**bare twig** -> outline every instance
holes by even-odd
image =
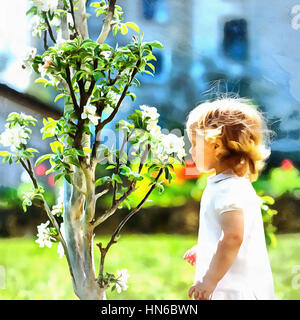
[[[79,34],[77,30],[76,23],[75,19],[74,10],[73,0],[69,0],[71,10],[71,14],[73,19],[75,32],[75,36],[79,36]]]
[[[33,183],[35,189],[38,189],[38,184],[35,176],[33,170],[26,166],[25,162],[21,159],[23,158],[19,158],[19,160],[22,165],[29,175]]]
[[[47,13],[45,13],[44,18],[45,16],[45,20],[48,28],[49,35],[51,39],[54,43],[55,45],[56,43],[56,41],[53,34],[49,21],[47,15]]]
[[[67,77],[66,81],[68,85],[70,93],[74,107],[77,113],[77,116],[79,112],[79,117],[80,115],[79,105],[78,105],[74,90],[73,89],[71,78],[71,75],[69,66],[67,64],[66,69],[66,73]]]
[[[95,201],[96,201],[103,195],[107,193],[110,189],[111,188],[108,188],[104,190],[103,191],[98,193],[98,194],[95,195]]]
[[[92,223],[93,227],[94,228],[95,228],[102,223],[113,214],[117,209],[120,204],[132,193],[135,189],[136,180],[133,179],[128,189],[115,203],[112,207],[106,210],[105,211],[101,216]]]
[[[44,46],[45,51],[48,50],[49,46],[48,48],[47,41],[47,30],[44,31],[44,36],[43,40]]]

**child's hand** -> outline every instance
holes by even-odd
[[[190,264],[194,266],[196,263],[197,251],[197,247],[199,246],[195,245],[184,254],[183,259],[188,261]]]
[[[193,285],[191,286],[188,292],[189,297],[192,298],[192,295],[194,295],[194,300],[210,300],[212,292],[215,290],[216,284],[213,283],[208,281],[204,281],[202,282],[198,281]]]

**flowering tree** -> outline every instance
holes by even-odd
[[[2,145],[10,148],[10,151],[0,151],[3,161],[20,163],[28,173],[33,183],[33,189],[24,195],[23,206],[25,212],[32,204],[41,208],[46,214],[49,220],[39,226],[37,244],[50,247],[54,241],[59,241],[58,254],[66,257],[73,284],[75,294],[81,299],[106,299],[105,291],[109,288],[120,290],[127,288],[126,282],[129,275],[125,269],[118,271],[116,275],[104,271],[104,264],[107,253],[111,246],[116,243],[120,232],[127,221],[138,212],[155,188],[164,189],[162,176],[171,181],[174,177],[173,164],[178,161],[182,163],[185,155],[183,138],[172,134],[163,134],[158,123],[159,115],[156,108],[143,105],[125,120],[115,122],[115,130],[124,133],[124,140],[119,149],[113,150],[101,143],[101,135],[107,126],[115,117],[125,97],[129,96],[134,102],[136,95],[128,90],[132,85],[141,85],[136,77],[138,73],[152,73],[145,69],[147,65],[154,71],[154,66],[148,61],[156,59],[152,52],[153,47],[164,49],[159,41],[144,42],[138,26],[133,22],[123,22],[121,6],[116,5],[116,0],[94,2],[90,4],[95,10],[97,16],[104,15],[102,29],[96,41],[89,38],[87,21],[86,7],[88,0],[31,0],[32,8],[26,13],[32,15],[31,25],[33,34],[43,41],[45,52],[40,56],[35,48],[30,49],[24,62],[23,68],[32,69],[41,75],[36,83],[44,83],[46,87],[53,86],[58,92],[55,102],[61,98],[65,99],[63,116],[57,120],[51,118],[43,119],[42,139],[51,138],[50,146],[53,153],[42,155],[35,160],[35,167],[47,159],[52,167],[45,174],[55,172],[54,182],[62,178],[64,182],[62,192],[57,204],[50,209],[44,197],[45,191],[36,178],[32,162],[36,149],[26,147],[32,131],[29,126],[35,126],[37,121],[33,116],[13,112],[8,115],[5,131],[0,136]],[[125,205],[128,209],[128,213],[115,230],[106,246],[101,243],[97,244],[101,254],[100,268],[97,276],[94,265],[93,240],[95,229]],[[132,40],[127,46],[113,48],[105,42],[109,32],[126,34],[129,27],[138,34],[132,36]],[[137,181],[149,181],[147,193],[133,208],[129,197],[137,188]],[[111,206],[96,216],[95,208],[97,200],[111,192]],[[106,166],[107,176],[95,177],[97,164]],[[127,142],[131,143],[133,150],[131,159],[124,149]],[[52,39],[53,46],[48,46],[48,36]],[[102,189],[96,192],[96,188]]]

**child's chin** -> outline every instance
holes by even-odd
[[[201,173],[211,173],[215,170],[212,168],[209,169],[205,168],[198,168],[197,166],[198,171]]]

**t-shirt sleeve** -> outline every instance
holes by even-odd
[[[241,188],[237,185],[238,186],[232,185],[227,185],[223,187],[225,188],[220,188],[220,190],[215,194],[214,201],[214,206],[215,212],[219,215],[226,212],[234,210],[242,210],[245,206],[245,197],[243,188]]]

